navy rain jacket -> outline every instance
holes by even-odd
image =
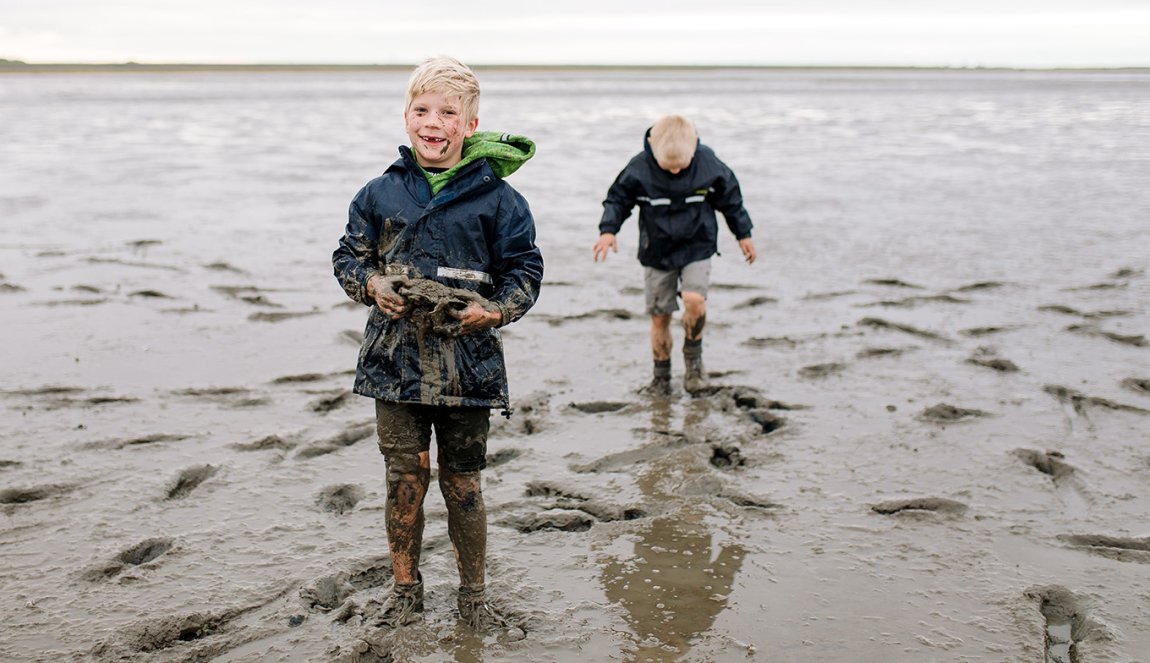
[[[650,132],[648,128],[644,141],[644,151],[632,158],[611,186],[603,203],[604,210],[599,226],[600,233],[617,233],[635,206],[639,206],[639,239],[638,258],[642,265],[666,271],[680,268],[692,262],[703,260],[717,253],[717,231],[716,210],[723,213],[727,225],[738,240],[750,237],[753,225],[744,205],[739,184],[733,172],[706,146],[699,143],[690,166],[675,175],[659,167],[649,144]]]
[[[521,318],[537,300],[543,274],[543,260],[535,242],[535,225],[526,200],[495,173],[484,157],[464,165],[435,196],[409,148],[401,145],[399,159],[357,193],[350,206],[348,225],[333,256],[334,273],[349,298],[371,307],[356,372],[354,393],[385,401],[471,407],[509,407],[507,378],[500,333],[494,328],[459,337],[417,334],[415,326],[406,319],[392,320],[378,309],[365,290],[366,279],[374,273],[432,279],[449,286],[475,291],[502,309],[504,326]]]

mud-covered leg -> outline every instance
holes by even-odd
[[[424,517],[423,506],[430,480],[429,453],[424,452],[417,454],[393,454],[387,457],[387,480],[388,496],[385,512],[388,542],[391,555],[393,573],[397,584],[412,584],[419,580],[418,572],[424,527]]]
[[[693,394],[701,391],[707,387],[707,380],[702,357],[702,344],[703,332],[706,321],[705,298],[702,294],[694,292],[684,291],[681,294],[685,309],[682,319],[685,335],[685,339],[683,351],[684,357],[684,389],[689,393]]]
[[[439,482],[448,511],[448,532],[455,553],[461,586],[483,586],[485,582],[485,570],[487,522],[481,484],[480,471],[455,473],[440,465]]]
[[[646,392],[653,395],[664,396],[669,394],[671,390],[671,363],[670,358],[673,345],[673,338],[671,332],[671,314],[664,315],[652,314],[651,319],[651,346],[654,365],[652,383],[646,388]]]

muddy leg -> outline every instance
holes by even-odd
[[[439,473],[439,482],[448,511],[448,531],[455,553],[461,586],[482,588],[485,582],[485,563],[487,528],[486,512],[482,492],[480,471],[454,473],[440,464]]]
[[[414,584],[420,579],[418,571],[424,526],[423,502],[427,492],[430,479],[429,452],[424,452],[417,454],[393,454],[386,458],[388,495],[385,511],[386,527],[393,572],[396,584]]]
[[[683,290],[681,294],[685,309],[682,322],[686,336],[683,349],[685,370],[684,377],[684,388],[688,393],[695,394],[707,388],[707,380],[702,358],[702,336],[706,321],[705,298],[702,294]]]

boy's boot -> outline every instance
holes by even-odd
[[[424,611],[424,587],[421,574],[415,583],[407,584],[396,583],[383,605],[377,616],[376,621],[377,626],[397,627],[415,622],[419,619],[417,615]]]
[[[485,585],[471,586],[461,585],[458,590],[457,605],[461,622],[465,623],[474,630],[481,633],[486,633],[493,630],[506,628],[508,624],[501,616],[496,613],[486,601],[485,594]]]
[[[648,394],[658,396],[668,396],[671,392],[671,362],[668,358],[667,360],[654,360],[654,369],[653,378],[651,382],[645,390]]]
[[[702,339],[691,340],[687,339],[684,344],[683,352],[685,364],[684,389],[691,394],[695,394],[704,390],[708,385],[702,357]]]

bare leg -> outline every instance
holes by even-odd
[[[386,528],[394,578],[397,584],[413,584],[419,580],[419,565],[424,526],[423,504],[430,480],[429,453],[423,452],[416,455],[397,454],[387,460],[388,468],[387,474],[388,496],[385,511]]]
[[[706,321],[706,300],[702,294],[683,290],[681,294],[685,309],[681,320],[687,340],[701,340]]]
[[[455,473],[440,464],[439,473],[439,483],[448,511],[448,531],[456,557],[461,586],[482,588],[485,582],[485,564],[487,521],[481,483],[480,471]]]
[[[654,361],[665,361],[670,359],[673,343],[672,335],[670,330],[671,314],[663,315],[653,314],[651,317],[651,344]]]

